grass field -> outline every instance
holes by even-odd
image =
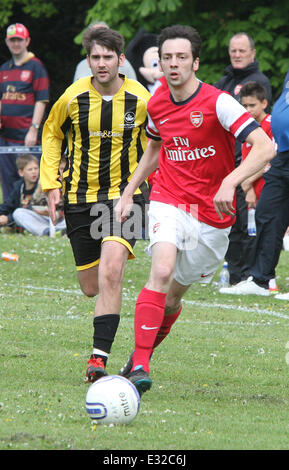
[[[288,383],[289,371],[289,317],[288,302],[264,297],[251,296],[241,297],[220,295],[215,284],[207,287],[196,285],[186,294],[182,315],[169,336],[154,354],[151,364],[152,389],[143,395],[140,411],[136,419],[127,427],[109,426],[92,426],[85,408],[87,386],[83,383],[88,357],[91,352],[94,299],[83,297],[78,287],[71,251],[67,238],[39,238],[28,235],[6,235],[0,234],[0,251],[17,252],[20,256],[19,263],[0,261],[0,333],[1,337],[0,362],[0,449],[78,450],[165,450],[169,451],[211,449],[289,449]],[[144,253],[145,242],[139,241],[136,248],[137,259],[128,262],[124,285],[121,322],[108,364],[109,373],[116,374],[130,352],[133,344],[133,317],[135,300],[147,277],[151,261]],[[277,272],[280,291],[289,291],[289,253],[283,251]]]

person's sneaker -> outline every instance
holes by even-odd
[[[275,279],[271,279],[269,282],[269,291],[271,295],[274,295],[279,293],[278,284],[277,286],[276,281]]]
[[[276,295],[275,294],[275,299],[280,300],[284,300],[289,301],[289,293],[281,293]]]
[[[141,366],[136,366],[135,370],[129,373],[127,377],[130,382],[136,387],[138,391],[140,396],[145,392],[150,389],[152,385],[152,381],[150,377],[149,376],[148,372],[144,371],[143,367]]]
[[[120,370],[118,374],[119,375],[127,378],[129,374],[130,373],[133,366],[133,358],[134,350],[129,357],[129,359],[128,360]],[[150,361],[151,360],[153,353],[151,353],[150,357]]]
[[[85,380],[84,378],[85,383],[92,383],[101,378],[108,375],[105,369],[105,366],[103,361],[102,358],[92,355],[88,361],[88,367],[86,373]]]
[[[134,350],[129,357],[129,359],[128,360],[120,370],[118,374],[119,375],[127,378],[129,374],[131,371],[133,364],[133,356]]]
[[[269,290],[260,286],[253,281],[253,277],[251,275],[247,280],[239,282],[239,283],[233,286],[220,288],[219,291],[222,294],[245,295],[257,295],[268,296],[270,295]]]

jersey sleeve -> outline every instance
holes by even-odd
[[[236,139],[243,143],[251,132],[261,126],[253,118],[249,112],[235,99],[230,95],[226,93],[221,93],[217,99],[216,106],[216,110],[219,121],[224,128],[228,131],[233,134]]]
[[[146,133],[149,138],[155,140],[160,141],[161,139],[159,132],[154,123],[149,113],[147,113],[148,121],[146,128]]]
[[[61,188],[62,184],[59,180],[59,166],[61,158],[63,146],[63,142],[66,136],[66,131],[69,125],[70,120],[68,112],[68,104],[64,94],[62,95],[52,108],[46,121],[43,128],[42,141],[42,152],[40,170],[40,176],[42,189],[44,192],[52,189]]]

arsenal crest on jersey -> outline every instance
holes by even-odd
[[[193,126],[197,128],[200,127],[203,122],[203,113],[199,111],[192,111],[190,114],[190,119]]]
[[[23,70],[20,75],[21,82],[22,81],[27,81],[29,80],[31,75],[31,71],[29,70]]]

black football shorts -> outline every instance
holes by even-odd
[[[77,270],[81,271],[89,268],[98,265],[100,260],[101,248],[102,243],[107,240],[114,240],[125,245],[128,249],[129,253],[129,258],[134,258],[133,248],[137,239],[142,239],[145,204],[144,200],[141,196],[137,196],[134,201],[133,211],[125,222],[120,224],[115,219],[115,215],[114,208],[118,200],[108,200],[95,203],[79,204],[65,204],[64,209],[68,236],[72,247]]]

